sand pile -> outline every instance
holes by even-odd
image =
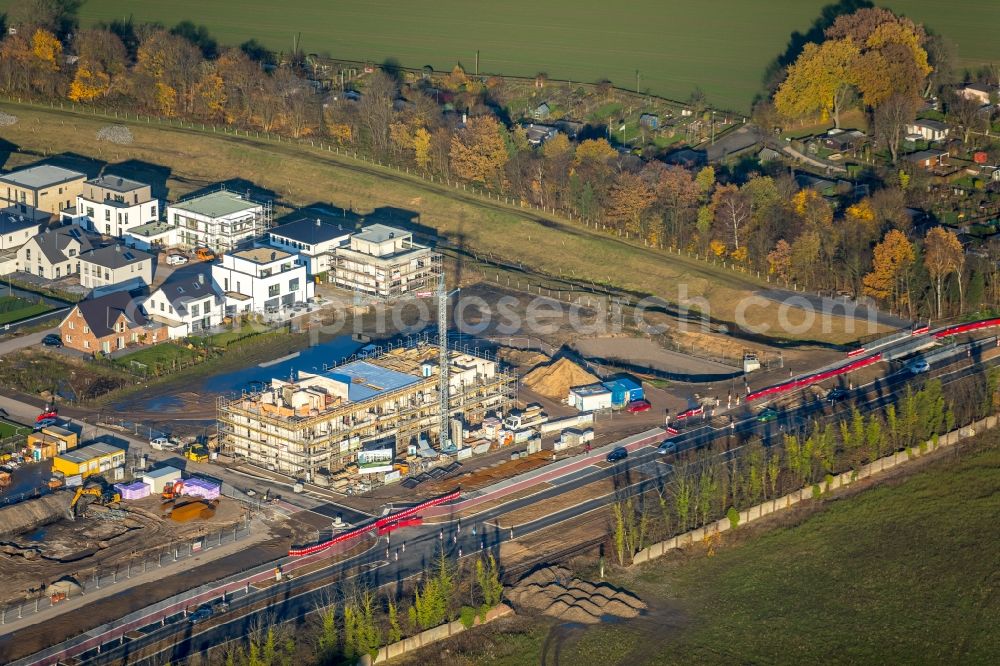
[[[532,368],[541,364],[549,362],[550,358],[544,354],[536,351],[518,349],[505,347],[500,349],[497,353],[498,358],[505,362],[520,368]]]
[[[565,399],[571,387],[592,384],[598,382],[598,378],[586,371],[580,366],[567,358],[563,357],[550,364],[539,366],[523,377],[522,384],[532,390],[544,396],[556,399]]]
[[[586,624],[598,623],[605,616],[624,618],[636,617],[646,607],[645,603],[633,595],[605,583],[594,584],[574,577],[570,571],[562,567],[543,567],[523,579],[514,587],[506,593],[507,598],[515,604],[562,620]]]

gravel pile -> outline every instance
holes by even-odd
[[[635,596],[605,583],[593,583],[576,578],[568,569],[556,566],[542,568],[523,579],[505,595],[516,605],[567,621],[585,624],[598,623],[605,617],[630,618],[638,616],[647,605]]]
[[[17,117],[0,111],[0,126],[9,126],[14,125],[18,121]]]
[[[121,145],[129,145],[133,143],[133,136],[129,128],[123,125],[110,125],[102,128],[98,131],[96,136],[99,141],[106,141]]]

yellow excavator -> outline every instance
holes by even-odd
[[[106,489],[97,484],[85,487],[81,486],[76,491],[70,506],[70,511],[73,516],[78,515],[76,511],[80,499],[85,496],[91,496],[96,498],[96,502],[105,505],[120,502],[121,498],[120,493]]]

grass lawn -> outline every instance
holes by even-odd
[[[146,373],[153,375],[172,370],[176,364],[182,365],[191,363],[200,357],[199,351],[190,349],[179,344],[171,342],[165,342],[116,359],[115,362],[121,366],[129,369],[134,368],[137,362],[147,366]]]
[[[5,324],[22,320],[50,311],[53,308],[43,303],[35,303],[19,297],[13,296],[4,296],[0,298],[0,324]]]
[[[5,420],[0,420],[0,439],[5,439],[12,436],[22,434],[28,434],[31,432],[31,428],[9,422]]]
[[[540,3],[529,0],[470,4],[458,0],[344,0],[334,3],[317,0],[219,0],[209,3],[193,0],[139,3],[128,0],[87,0],[79,11],[84,26],[132,16],[136,22],[158,21],[170,27],[185,19],[206,27],[223,44],[236,45],[254,37],[276,51],[288,52],[297,33],[305,51],[347,59],[381,62],[391,57],[414,69],[427,65],[448,71],[459,61],[472,73],[479,52],[480,72],[530,76],[544,70],[551,78],[593,82],[606,77],[620,87],[635,89],[637,69],[641,74],[640,88],[675,99],[686,99],[697,85],[713,105],[746,111],[760,88],[765,68],[786,46],[793,31],[806,32],[829,0],[771,0],[765,3],[742,0],[719,0],[713,4],[641,0],[613,5],[589,3],[581,6],[568,0]],[[1000,46],[990,26],[1000,25],[1000,3],[978,0],[889,0],[881,4],[908,15],[956,42],[962,65],[1000,60]],[[15,0],[0,0],[1,11]]]
[[[4,128],[4,138],[20,147],[7,163],[7,168],[36,160],[39,155],[69,153],[90,156],[94,161],[68,160],[67,164],[92,173],[104,163],[131,161],[165,166],[169,171],[167,196],[173,201],[189,191],[238,176],[279,194],[278,204],[289,206],[329,201],[368,213],[368,221],[409,221],[415,213],[419,223],[453,239],[461,239],[463,248],[521,263],[527,268],[656,295],[674,303],[681,299],[707,299],[709,308],[695,301],[692,306],[723,321],[732,321],[739,303],[764,282],[693,258],[641,247],[593,231],[580,224],[473,196],[457,190],[309,147],[132,122],[128,123],[136,140],[126,147],[95,144],[91,137],[110,120],[86,114],[10,104],[3,109],[19,118],[17,124]],[[782,335],[778,304],[750,307],[746,314],[750,324],[770,326],[770,334],[791,338],[846,342],[868,333],[867,325],[832,317],[827,328],[817,316],[813,325]],[[802,321],[801,312],[792,307],[787,319],[797,326]]]
[[[713,558],[697,555],[686,561],[662,560],[644,566],[636,580],[624,581],[645,598],[654,598],[686,615],[682,628],[668,631],[660,644],[646,644],[651,663],[996,663],[1000,658],[1000,636],[993,625],[1000,611],[997,588],[1000,565],[996,545],[1000,540],[1000,432],[985,433],[979,450],[963,452],[962,458],[942,460],[898,484],[885,484],[849,499],[833,502],[798,526],[769,531],[741,545],[721,548]],[[616,627],[600,630],[611,636]]]

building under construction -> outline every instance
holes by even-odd
[[[299,478],[314,480],[317,473],[334,473],[353,463],[359,450],[390,441],[398,455],[412,445],[424,450],[441,442],[440,375],[440,351],[438,345],[423,343],[412,346],[402,346],[338,366],[318,374],[300,372],[295,381],[273,380],[266,390],[241,395],[235,399],[218,398],[219,441],[225,450],[256,464]],[[448,350],[448,416],[466,426],[478,424],[493,412],[508,412],[516,396],[516,376],[482,353],[462,350]],[[461,448],[461,440],[450,444]]]

